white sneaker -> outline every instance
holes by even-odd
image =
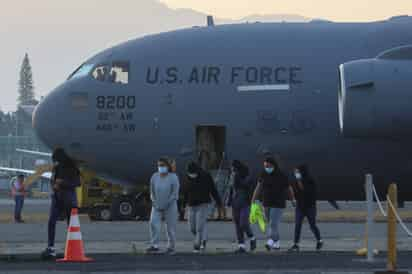
[[[271,239],[269,239],[265,245],[265,247],[267,250],[268,251],[272,250],[274,245],[274,241]]]
[[[276,243],[275,241],[272,247],[273,249],[278,250],[280,249],[280,241],[276,241]]]

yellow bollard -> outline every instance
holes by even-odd
[[[397,265],[397,241],[396,243],[397,222],[395,214],[394,209],[397,209],[397,185],[393,183],[389,185],[388,194],[388,198],[392,203],[394,210],[388,203],[387,207],[388,211],[387,221],[388,225],[388,241],[387,243],[388,247],[387,270],[392,272],[396,271]]]

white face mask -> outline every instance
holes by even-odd
[[[300,172],[295,172],[295,177],[297,180],[301,180],[302,178],[302,176]]]
[[[196,174],[188,174],[188,177],[192,179],[194,179],[198,177],[198,175]]]
[[[161,174],[167,174],[168,172],[168,168],[164,166],[159,166],[158,168],[158,172]]]

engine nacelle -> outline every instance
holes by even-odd
[[[408,137],[412,136],[412,46],[406,46],[393,49],[384,52],[374,59],[357,60],[340,65],[339,69],[340,77],[339,102],[339,118],[341,131],[345,137],[397,138]]]

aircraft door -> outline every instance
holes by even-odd
[[[222,126],[196,126],[196,145],[197,159],[199,164],[203,169],[208,170],[218,170],[221,166],[224,159],[225,154],[226,138],[226,127]]]

